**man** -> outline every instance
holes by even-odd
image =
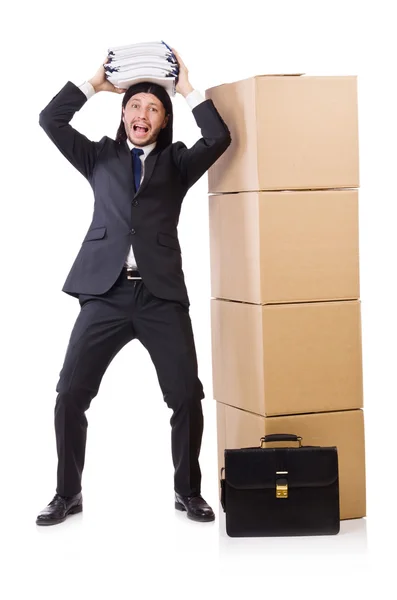
[[[206,100],[190,85],[187,68],[175,50],[180,70],[176,91],[186,97],[203,137],[189,149],[181,142],[172,143],[173,112],[170,97],[163,87],[147,82],[132,85],[127,91],[116,88],[106,79],[103,64],[92,79],[78,87],[69,81],[40,114],[39,123],[49,137],[68,160],[90,182],[95,199],[92,221],[62,291],[79,299],[80,311],[71,334],[59,380],[56,387],[55,426],[58,460],[56,493],[53,499],[39,514],[36,521],[39,526],[61,523],[69,515],[83,511],[81,484],[85,455],[87,424],[85,412],[96,395],[107,367],[123,346],[133,339],[138,339],[148,351],[155,367],[165,402],[173,412],[171,418],[171,442],[174,471],[175,508],[186,512],[189,518],[199,521],[214,521],[214,512],[201,496],[201,475],[199,459],[203,428],[202,400],[205,396],[198,372],[195,345],[189,311],[190,304],[185,284],[177,228],[182,201],[188,190],[226,150],[231,140],[229,131],[211,100]],[[123,93],[121,121],[115,140],[105,136],[98,142],[91,141],[68,124],[76,111],[80,110],[90,96],[101,91]]]

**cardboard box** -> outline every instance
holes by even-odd
[[[359,298],[359,271],[358,190],[317,191],[253,192],[209,196],[211,277],[211,293],[213,297],[261,304],[274,303],[316,301]]]
[[[269,190],[341,188],[359,188],[357,81],[356,76],[270,76],[262,75],[208,89],[205,94],[207,99],[211,99],[229,128],[232,139],[231,145],[208,171],[209,193],[218,193]]]
[[[301,436],[303,445],[337,446],[338,452],[340,503],[340,509],[341,519],[359,518],[366,516],[365,464],[364,419],[363,410],[357,410],[288,416],[280,417],[264,417],[217,402],[218,456],[218,474],[224,465],[224,448],[234,448],[260,446],[260,438],[265,435],[276,433],[289,433]],[[268,444],[267,447],[277,447],[277,444]],[[294,445],[298,444],[284,443],[284,445]]]
[[[265,416],[294,414],[362,408],[363,403],[360,301],[354,301],[269,305],[265,306],[211,299],[211,321],[213,384],[214,397],[217,401]]]

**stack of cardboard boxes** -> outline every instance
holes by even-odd
[[[233,143],[209,171],[212,348],[214,397],[217,403],[218,437],[218,474],[224,463],[224,449],[260,445],[260,437],[272,433],[291,433],[301,436],[303,445],[338,446],[341,519],[362,517],[366,515],[360,295],[359,290],[358,189],[359,185],[357,86],[356,76],[260,76],[212,88],[206,91],[230,129]]]

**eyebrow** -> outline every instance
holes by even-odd
[[[158,107],[159,107],[159,104],[153,102],[149,102],[148,104]],[[141,100],[139,99],[136,99],[132,100],[132,102],[141,102]]]

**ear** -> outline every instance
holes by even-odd
[[[169,115],[167,115],[164,120],[161,128],[164,129],[167,125],[169,119]]]

